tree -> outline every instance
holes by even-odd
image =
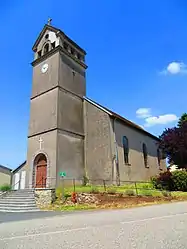
[[[159,146],[163,151],[165,153],[169,160],[169,163],[173,163],[177,165],[178,165],[179,168],[187,168],[187,122],[182,122],[181,121],[180,126],[172,128],[166,129],[162,134],[160,137],[160,141]]]
[[[187,122],[187,113],[183,113],[179,119],[178,123],[178,127],[182,127],[180,126],[185,122]]]

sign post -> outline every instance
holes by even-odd
[[[59,172],[59,174],[62,179],[62,199],[64,202],[64,177],[66,176],[66,172]]]

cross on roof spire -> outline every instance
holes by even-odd
[[[49,18],[48,21],[48,25],[51,25],[52,19],[53,18]]]

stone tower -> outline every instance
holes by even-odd
[[[85,58],[86,52],[60,30],[52,26],[48,23],[42,30],[33,47],[34,55],[34,61],[32,62],[33,70],[33,75],[32,90],[30,102],[30,117],[28,141],[27,163],[29,168],[29,175],[27,179],[28,187],[54,187],[59,184],[60,179],[59,172],[66,172],[67,178],[82,178],[84,174],[84,136],[83,103],[83,97],[86,93],[85,71],[87,67],[85,63]]]

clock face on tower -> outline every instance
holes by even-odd
[[[43,65],[41,69],[41,71],[42,73],[46,73],[48,69],[48,64],[47,63]]]

